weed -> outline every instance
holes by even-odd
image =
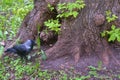
[[[73,3],[64,3],[60,4],[62,3],[58,4],[58,10],[60,13],[56,16],[62,18],[67,18],[71,16],[75,18],[76,18],[79,13],[78,10],[80,10],[84,8],[85,6],[85,4],[83,0],[77,0]]]
[[[107,11],[106,12],[106,18],[108,23],[109,23],[116,20],[118,18],[115,14],[111,14],[113,13],[109,10]]]
[[[114,42],[116,39],[119,43],[120,41],[120,28],[115,28],[117,27],[113,24],[112,23],[111,30],[106,30],[102,32],[101,33],[102,38],[103,37],[108,36],[108,42]],[[109,23],[116,20],[118,18],[115,14],[111,14],[113,13],[109,10],[107,11],[106,12],[106,18],[108,23]]]
[[[120,41],[120,28],[116,28],[116,27],[117,26],[113,25],[112,24],[111,29],[112,30],[108,31],[107,30],[102,32],[101,35],[102,37],[106,37],[104,36],[108,35],[108,41],[111,42],[112,41],[113,43],[116,39],[119,43]]]
[[[46,54],[42,49],[41,52],[41,56],[42,60],[46,60],[47,58]]]
[[[4,47],[2,46],[0,46],[0,58],[1,58],[4,51]]]
[[[40,36],[39,38],[40,30],[40,26],[38,24],[37,28],[38,32],[37,30],[38,34],[37,32],[38,36],[36,40],[38,48],[40,49],[40,43],[41,45],[40,40]]]
[[[56,20],[51,19],[49,20],[44,22],[45,26],[47,26],[51,31],[55,31],[56,33],[60,33],[58,32],[62,29],[60,29],[61,24],[60,24],[58,19]]]
[[[6,40],[6,37],[8,37],[8,39],[13,39],[11,38],[15,36],[22,21],[26,14],[33,8],[33,3],[32,5],[33,1],[31,0],[16,0],[18,1],[14,0],[2,0],[0,4],[0,37],[2,40]]]
[[[36,61],[32,63],[33,62],[24,63],[26,62],[21,61],[21,59],[17,59],[11,58],[7,56],[2,60],[0,60],[0,80],[7,80],[12,79],[19,80],[28,78],[32,80],[54,80],[52,79],[59,80],[88,80],[92,78],[95,78],[99,80],[99,79],[101,80],[105,80],[107,79],[112,80],[112,78],[114,75],[112,77],[104,75],[102,75],[102,76],[98,74],[98,69],[100,69],[93,66],[89,66],[90,70],[88,75],[81,75],[77,73],[75,74],[72,72],[70,72],[74,74],[69,75],[69,73],[67,73],[64,71],[63,70],[55,71],[41,70],[40,67],[40,63],[37,59]],[[119,78],[120,75],[117,75],[116,78]],[[15,76],[12,78],[10,77]]]
[[[48,9],[49,7],[50,11],[53,11],[54,9],[54,7],[49,4],[48,5]]]
[[[61,25],[59,21],[60,18],[67,18],[72,17],[76,18],[79,13],[78,9],[79,10],[80,10],[84,8],[85,6],[85,4],[83,0],[76,0],[75,2],[71,3],[61,3],[57,5],[57,8],[60,13],[57,15],[56,20],[50,19],[49,20],[44,22],[45,26],[46,26],[52,31],[56,31],[54,32],[59,33],[61,29],[60,28]],[[54,9],[54,7],[49,4],[48,5],[48,9],[49,7],[50,11],[53,11]]]

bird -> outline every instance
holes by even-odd
[[[16,54],[21,57],[22,60],[23,58],[27,60],[27,56],[33,49],[33,48],[36,44],[34,40],[28,40],[22,44],[19,44],[7,49],[6,51],[5,49],[5,53],[12,53]]]

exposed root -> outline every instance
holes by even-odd
[[[76,64],[77,64],[80,58],[80,51],[79,47],[76,46],[74,49],[74,59]]]
[[[105,51],[102,56],[103,62],[106,66],[107,65],[109,64],[109,57],[108,53],[105,52],[107,51]]]
[[[6,47],[5,46],[5,50],[8,48],[10,48],[16,44],[19,40],[21,38],[21,34],[18,38],[13,40],[12,42],[8,43]]]
[[[116,64],[120,66],[120,61],[116,59],[114,55],[111,53],[110,54],[113,60],[115,60],[115,62],[118,63]]]

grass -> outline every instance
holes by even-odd
[[[10,58],[8,56],[6,57],[2,60],[0,62],[0,68],[1,66],[0,71],[0,80],[7,80],[12,79],[10,80],[15,79],[16,80],[25,79],[23,78],[28,77],[28,79],[35,80],[36,78],[41,79],[42,79],[46,80],[50,78],[50,75],[46,72],[48,71],[43,71],[38,67],[40,67],[40,63],[36,61],[34,64],[29,62],[27,63],[24,62],[26,61],[21,61],[20,59],[16,59]]]
[[[31,11],[32,7],[33,9],[33,0],[1,0],[0,5],[0,41],[8,39],[11,39],[16,36],[16,34],[18,30],[23,19],[28,12]]]
[[[107,70],[108,69],[98,68],[100,67],[89,66],[88,69],[88,73],[84,74],[80,74],[79,72],[75,72],[75,69],[73,68],[66,70],[60,70],[56,71],[50,70],[41,70],[40,65],[40,63],[38,59],[34,60],[36,61],[31,62],[27,62],[23,61],[17,57],[16,59],[13,57],[6,56],[5,58],[4,56],[4,58],[0,60],[0,80],[20,80],[24,79],[29,80],[87,80],[91,79],[102,80],[107,80],[120,79],[120,74],[117,75],[115,74],[111,71],[112,72],[107,72],[107,74],[105,73]]]

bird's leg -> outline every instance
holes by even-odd
[[[27,64],[28,59],[27,58],[25,55],[22,55],[20,56],[22,61],[26,64]]]
[[[24,56],[20,54],[19,54],[17,55],[20,56],[20,57],[23,62]]]
[[[27,62],[28,59],[26,55],[24,55],[24,58]]]
[[[24,57],[22,55],[20,56],[22,61],[24,60]]]

